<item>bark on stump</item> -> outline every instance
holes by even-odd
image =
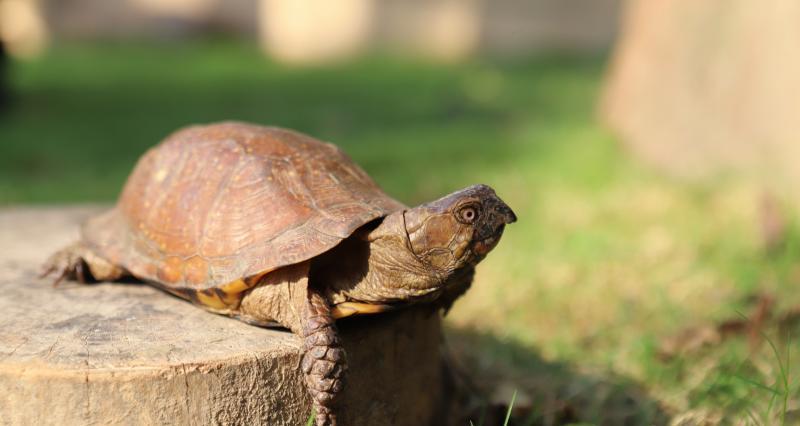
[[[790,190],[800,184],[800,169],[796,165],[800,152],[796,127],[800,119],[800,39],[800,2],[789,0],[746,1],[742,0],[629,0],[622,29],[606,84],[601,114],[605,120],[630,148],[642,158],[672,174],[687,177],[707,177],[731,170],[757,177],[769,183],[788,182]]]
[[[289,332],[259,328],[207,312],[146,285],[105,283],[87,286],[68,282],[56,288],[34,276],[39,265],[49,253],[77,237],[78,224],[97,209],[74,208],[66,209],[0,209],[0,399],[0,425],[145,424],[241,424],[304,425],[310,415],[310,401],[304,389],[299,367],[301,341]],[[441,320],[422,309],[412,309],[393,314],[339,321],[351,368],[339,421],[344,425],[431,425],[443,392],[440,356]]]

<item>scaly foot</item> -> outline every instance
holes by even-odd
[[[53,287],[57,286],[63,279],[76,280],[82,283],[88,283],[94,280],[85,261],[81,255],[83,247],[80,243],[76,243],[58,251],[49,257],[47,261],[43,264],[39,277],[44,278],[50,276],[54,276]]]
[[[344,385],[344,376],[347,368],[345,353],[341,346],[336,328],[327,301],[320,295],[310,290],[309,294],[308,313],[303,325],[304,353],[301,365],[302,370],[305,375],[307,388],[312,398],[316,416],[316,426],[336,426],[336,416],[333,410],[339,395]]]
[[[54,276],[53,286],[57,286],[64,279],[77,281],[83,283],[90,283],[100,281],[115,281],[127,274],[125,270],[96,255],[83,244],[78,242],[64,248],[51,255],[41,268],[40,278]]]

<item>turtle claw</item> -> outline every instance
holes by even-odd
[[[336,426],[337,424],[336,416],[328,409],[322,407],[318,407],[315,411],[315,426]]]
[[[66,278],[68,273],[66,269],[64,269],[56,276],[52,283],[52,287],[55,288]],[[57,269],[53,269],[54,272]]]
[[[46,277],[52,273],[55,269],[54,267],[48,264],[44,264],[40,269],[39,274],[38,272],[37,278],[42,279]]]

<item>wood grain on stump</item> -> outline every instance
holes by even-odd
[[[0,425],[139,424],[243,424],[300,425],[306,423],[311,409],[298,366],[302,342],[286,331],[259,328],[207,312],[146,285],[104,283],[92,285],[65,283],[56,288],[35,276],[40,264],[51,252],[77,238],[78,224],[97,210],[89,208],[0,210],[0,382]],[[351,367],[340,416],[342,425],[431,424],[441,397],[440,320],[423,309],[412,309],[397,313],[338,322]]]

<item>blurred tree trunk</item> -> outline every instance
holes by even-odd
[[[9,69],[9,58],[2,40],[0,40],[0,113],[8,106],[10,95]]]
[[[344,0],[336,1],[312,0],[259,0],[259,29],[261,46],[271,56],[281,61],[292,63],[306,63],[323,62],[351,57],[363,51],[369,39],[373,18],[374,0]]]
[[[800,183],[800,134],[797,127],[800,123],[800,0],[628,0],[622,29],[608,74],[601,109],[602,117],[632,151],[649,162],[673,174],[690,177],[705,177],[730,170],[782,182]]]

